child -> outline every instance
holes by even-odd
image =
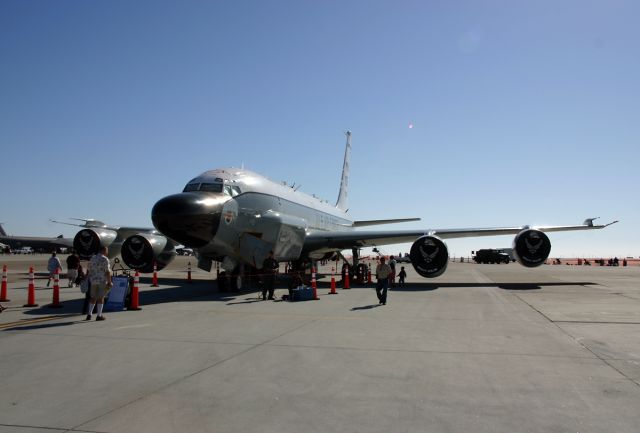
[[[400,273],[398,274],[399,280],[399,284],[401,287],[404,286],[405,283],[406,273],[404,266],[402,266],[401,269]]]

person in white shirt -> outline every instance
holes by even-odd
[[[102,314],[104,303],[104,298],[112,286],[110,262],[107,256],[108,250],[106,246],[103,246],[98,254],[94,255],[91,259],[88,266],[88,273],[91,286],[90,291],[91,296],[88,313],[85,320],[91,320],[94,307],[97,305],[97,314],[96,321],[106,320]]]
[[[53,252],[51,257],[49,258],[47,266],[47,269],[49,273],[49,279],[47,283],[47,287],[50,285],[51,281],[54,277],[55,271],[58,270],[60,274],[62,271],[62,266],[60,261],[57,257],[57,256],[56,252]]]

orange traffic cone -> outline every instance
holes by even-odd
[[[130,305],[127,310],[131,310],[135,311],[140,310],[142,309],[139,307],[139,291],[138,287],[139,283],[139,275],[138,271],[136,271],[134,277],[134,282],[131,294],[131,300]]]
[[[332,268],[331,285],[331,292],[330,290],[329,294],[337,294],[336,289],[336,285],[334,275],[335,268]]]
[[[7,267],[5,264],[3,267],[2,282],[1,281],[0,295],[0,301],[5,302],[11,301],[7,298]]]
[[[192,283],[191,268],[191,264],[192,263],[188,262],[187,278],[187,282],[190,283]]]
[[[27,304],[24,305],[24,307],[36,307],[39,305],[35,303],[35,294],[34,273],[34,269],[32,265],[29,269],[29,276],[28,295],[28,299]]]
[[[369,266],[368,273],[368,280],[367,282],[368,284],[372,284],[372,276],[371,271]]]
[[[350,282],[349,273],[349,269],[350,268],[346,267],[345,272],[345,276],[344,285],[343,289],[350,289]]]
[[[153,274],[152,283],[151,287],[158,287],[157,267],[157,266],[155,262],[154,261],[153,270]]]
[[[50,308],[61,308],[64,306],[60,303],[59,296],[59,269],[56,269],[54,273],[53,297],[52,302],[53,303],[48,306]]]
[[[312,268],[312,275],[311,284],[312,288],[317,289],[316,277],[316,273],[315,268]]]

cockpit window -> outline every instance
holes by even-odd
[[[240,189],[238,186],[232,186],[232,196],[235,196],[241,194],[241,190]]]
[[[214,192],[218,193],[223,191],[223,184],[219,183],[202,183],[199,190],[201,191],[210,192]]]
[[[184,192],[197,191],[200,185],[199,183],[190,183],[186,185],[183,191]]]
[[[224,191],[225,195],[233,196],[232,195],[232,191],[231,186],[227,185],[224,186]]]

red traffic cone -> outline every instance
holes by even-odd
[[[5,264],[3,267],[2,282],[1,281],[0,295],[0,301],[5,302],[11,301],[7,298],[7,267]]]
[[[50,308],[61,308],[64,306],[60,303],[59,296],[59,269],[56,269],[54,273],[53,297],[52,302],[53,303],[48,306]]]
[[[139,291],[138,287],[139,283],[139,275],[138,271],[136,271],[134,277],[134,282],[131,294],[131,300],[130,305],[127,310],[131,310],[135,311],[140,310],[142,309],[139,307]]]
[[[29,276],[28,295],[28,299],[27,304],[24,305],[24,307],[36,307],[39,305],[35,303],[35,294],[34,273],[34,269],[32,265],[29,269]]]
[[[346,267],[345,272],[345,276],[344,285],[343,289],[350,289],[350,282],[349,273],[349,269],[350,268]]]
[[[370,284],[372,284],[372,276],[370,268],[368,270],[368,279],[367,283]]]
[[[331,292],[330,290],[329,294],[337,294],[336,289],[336,285],[334,275],[334,268],[332,268],[331,285]]]
[[[157,266],[155,262],[154,261],[153,270],[153,275],[151,287],[158,287],[157,267]]]

